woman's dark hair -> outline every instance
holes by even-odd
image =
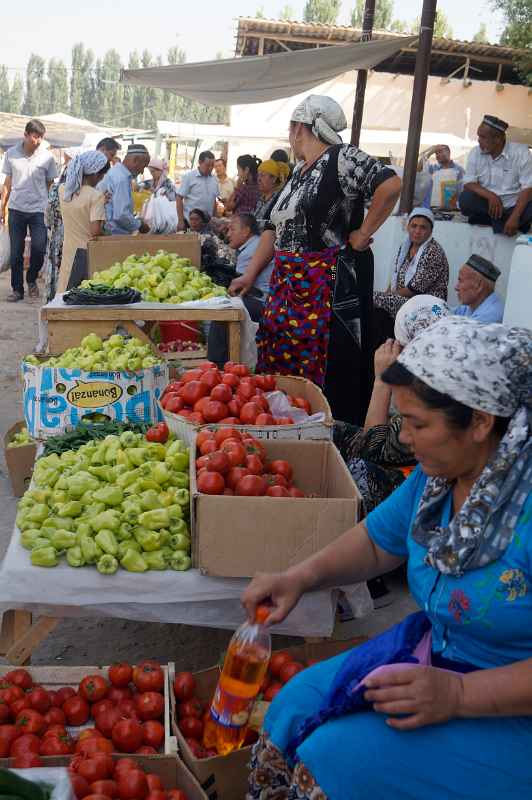
[[[253,182],[257,182],[258,168],[262,162],[257,156],[253,155],[245,154],[237,158],[237,167],[244,169],[249,168]]]
[[[97,150],[104,149],[114,153],[115,155],[120,149],[120,144],[114,139],[110,137],[106,137],[101,140],[97,144],[95,149]]]
[[[388,385],[409,387],[418,399],[431,409],[442,411],[451,425],[464,431],[471,425],[473,418],[473,409],[455,400],[448,395],[433,389],[414,375],[397,360],[389,366],[381,376],[381,380]],[[502,437],[506,431],[509,423],[509,418],[503,417],[495,417],[494,432]]]
[[[210,220],[210,217],[202,210],[198,208],[195,208],[191,210],[190,214],[195,214],[201,218],[204,224],[208,224]]]
[[[243,226],[248,227],[252,235],[259,235],[260,231],[256,217],[252,214],[248,213],[241,213],[236,215]]]
[[[277,149],[271,154],[270,158],[274,161],[289,164],[289,157],[287,153],[284,149]]]

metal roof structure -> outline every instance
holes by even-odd
[[[352,27],[243,17],[238,19],[236,39],[236,54],[242,56],[263,55],[309,48],[353,43],[361,39],[362,31]],[[444,78],[461,77],[465,80],[477,80],[494,81],[500,84],[525,84],[515,67],[516,59],[530,56],[527,50],[520,50],[500,45],[459,41],[434,37],[429,74]],[[415,42],[375,67],[375,71],[399,74],[414,74],[417,46]],[[412,35],[374,30],[372,38],[377,40],[406,39]]]

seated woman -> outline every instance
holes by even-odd
[[[95,188],[110,168],[108,158],[98,150],[81,153],[68,164],[65,182],[59,187],[59,198],[61,214],[63,219],[64,237],[61,263],[56,292],[61,293],[80,284],[83,279],[87,277],[87,246],[89,239],[101,235],[106,217],[105,212],[105,196]]]
[[[236,188],[225,204],[225,211],[236,214],[241,213],[246,213],[253,214],[259,199],[258,172],[258,168],[261,163],[260,159],[253,155],[248,154],[237,157],[237,166],[238,180]]]
[[[196,208],[191,211],[189,215],[189,223],[191,231],[199,234],[201,250],[201,266],[208,270],[214,269],[216,265],[220,265],[232,268],[236,261],[236,255],[234,250],[218,235],[214,226],[207,214],[200,209]]]
[[[382,375],[397,358],[403,348],[426,328],[451,313],[446,303],[430,295],[419,295],[407,301],[398,312],[395,322],[395,339],[389,339],[378,348],[374,357],[375,379],[370,403],[363,428],[340,421],[335,421],[333,434],[335,443],[343,458],[362,495],[365,513],[370,511],[387,497],[404,479],[416,463],[412,451],[400,441],[402,418],[396,411],[392,411],[392,388],[382,380]]]
[[[279,193],[283,187],[289,175],[289,167],[287,163],[276,161],[271,158],[262,162],[258,169],[258,184],[260,196],[255,209],[254,214],[262,234],[265,224],[270,221],[270,213],[276,202]]]
[[[532,439],[532,331],[448,316],[412,340],[381,379],[393,387],[394,401],[403,418],[401,439],[414,453],[420,465],[407,481],[361,523],[314,556],[280,574],[256,576],[242,596],[250,620],[258,603],[269,600],[272,608],[266,624],[282,622],[306,591],[364,580],[391,570],[407,560],[410,590],[423,610],[371,642],[299,673],[279,692],[266,715],[263,733],[253,752],[248,798],[293,798],[432,800],[485,800],[504,796],[529,797],[532,784]]]
[[[380,315],[377,311],[375,323],[381,340],[390,336],[393,328],[393,322],[400,307],[410,298],[419,294],[430,294],[446,301],[448,296],[449,264],[443,248],[433,237],[434,217],[430,209],[419,207],[414,209],[408,217],[407,234],[394,260],[392,280],[386,292],[374,292],[374,308],[382,310]]]

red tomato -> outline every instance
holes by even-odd
[[[196,425],[203,425],[205,421],[205,420],[202,413],[195,411],[193,411],[188,417],[189,422]]]
[[[86,795],[86,800],[112,800],[112,798],[110,798],[106,795],[100,794],[91,793],[91,794]]]
[[[42,714],[33,709],[24,709],[16,716],[16,725],[22,733],[31,733],[40,736],[44,731],[46,727],[46,723]]]
[[[229,471],[226,477],[226,482],[228,487],[234,491],[237,484],[240,479],[245,476],[250,474],[247,468],[237,466],[239,467],[232,467]]]
[[[213,452],[217,451],[218,447],[214,439],[210,438],[204,441],[199,448],[201,455],[207,455]]]
[[[50,709],[51,703],[49,695],[47,691],[40,687],[34,687],[28,694],[27,696],[30,701],[32,708],[42,714],[46,713]]]
[[[211,400],[205,404],[203,414],[206,423],[216,423],[228,416],[229,412],[228,406],[224,403],[215,400]]]
[[[108,711],[109,709],[114,708],[115,704],[108,696],[106,698],[97,702],[92,705],[91,710],[91,714],[94,719],[97,715],[104,711]]]
[[[178,720],[178,725],[185,738],[190,738],[201,741],[203,733],[203,722],[195,717],[189,717]]]
[[[15,739],[12,743],[10,748],[9,755],[12,757],[16,757],[26,752],[32,752],[38,754],[41,746],[41,739],[36,734],[24,734]]]
[[[280,426],[289,425],[294,424],[294,420],[290,417],[280,417],[276,419],[276,424]]]
[[[130,719],[138,720],[138,716],[133,698],[126,698],[118,703],[118,708],[123,718]]]
[[[167,800],[166,792],[162,789],[157,789],[149,792],[145,800]]]
[[[175,393],[171,393],[163,402],[163,408],[168,411],[172,413],[181,413],[185,406],[185,401]]]
[[[266,494],[267,486],[266,482],[262,476],[249,474],[243,477],[239,480],[235,488],[235,494],[239,496],[263,496]]]
[[[181,377],[181,381],[184,383],[188,383],[194,381],[199,381],[201,378],[204,371],[198,368],[194,368],[196,369],[186,371]]]
[[[228,408],[230,415],[234,417],[239,419],[241,409],[245,402],[239,397],[235,396],[228,404]]]
[[[157,754],[157,751],[153,746],[143,745],[135,751],[136,756],[137,755],[152,755]]]
[[[106,703],[106,701],[114,704],[118,704],[123,700],[131,698],[132,696],[131,690],[127,687],[118,687],[113,685],[109,690],[106,700],[100,702]]]
[[[240,414],[240,419],[243,425],[254,425],[256,420],[257,416],[263,412],[263,408],[255,402],[246,402],[242,407]]]
[[[145,773],[139,769],[129,769],[131,770],[120,771],[117,781],[118,783],[118,795],[121,800],[143,800],[147,797],[149,789]]]
[[[77,773],[87,781],[89,785],[97,781],[108,779],[112,773],[109,769],[109,764],[103,758],[84,758],[79,764],[77,768]]]
[[[223,494],[225,487],[224,477],[220,473],[212,472],[206,470],[198,475],[197,480],[198,492],[211,495],[218,495]]]
[[[8,758],[12,743],[23,733],[17,725],[5,724],[0,726],[0,758]]]
[[[57,703],[61,708],[67,699],[76,695],[75,690],[71,687],[63,687],[57,690],[56,697],[56,705]]]
[[[78,739],[81,740],[95,736],[101,736],[101,733],[95,728],[86,728],[79,733]]]
[[[196,466],[198,470],[205,469],[206,469],[208,462],[208,456],[206,455],[204,456],[200,456],[200,457],[196,459]]]
[[[144,736],[144,732],[141,724],[134,720],[127,719],[125,720],[120,720],[114,727],[112,731],[112,737],[113,743],[118,751],[123,752],[134,752],[143,744]]]
[[[214,368],[203,371],[200,381],[209,388],[209,391],[212,391],[217,385],[221,383],[222,375],[218,369]]]
[[[223,475],[227,473],[231,466],[228,456],[224,452],[216,450],[208,455],[206,467],[209,472],[217,472]]]
[[[291,486],[293,487],[290,487],[288,491],[289,491],[290,497],[297,498],[303,498],[306,496],[305,495],[299,488]]]
[[[214,440],[215,436],[213,431],[207,430],[203,430],[198,433],[196,440],[196,443],[198,450],[205,441]]]
[[[96,781],[90,785],[90,790],[91,794],[104,795],[110,798],[114,798],[118,796],[118,786],[117,782],[111,779],[105,779]]]
[[[149,791],[163,790],[164,788],[161,780],[159,776],[153,773],[146,773],[146,777],[148,785]]]
[[[67,699],[63,705],[63,710],[65,714],[68,724],[72,726],[79,726],[83,725],[88,721],[90,714],[90,709],[89,705],[82,697],[72,696]]]
[[[10,707],[11,715],[14,719],[22,710],[26,709],[31,708],[31,704],[29,699],[26,695],[26,697],[16,700],[9,706],[5,704],[8,709],[8,711]]]
[[[52,756],[69,755],[73,749],[73,744],[71,738],[68,736],[48,736],[42,739],[39,752],[40,756]]]
[[[42,767],[43,765],[42,759],[38,755],[34,753],[26,752],[15,758],[13,766],[16,769],[26,769],[33,768]]]
[[[26,691],[33,686],[33,681],[31,675],[27,670],[21,668],[10,671],[4,676],[4,680]]]
[[[192,698],[196,689],[196,682],[191,672],[184,671],[176,673],[173,686],[176,699],[181,702],[186,702]]]
[[[240,423],[240,419],[237,417],[230,416],[228,417],[223,418],[225,419],[220,420],[219,424],[222,425],[232,426],[241,424]]]
[[[255,403],[260,407],[263,412],[269,412],[269,405],[266,399],[263,394],[256,394],[251,398],[251,402]]]
[[[60,708],[62,704],[59,702],[58,693],[57,691],[48,689],[48,693],[50,698],[51,706],[53,708],[55,707]]]
[[[149,428],[145,435],[146,440],[150,442],[161,443],[166,443],[168,439],[169,435],[169,430],[165,422],[163,422]]]
[[[173,789],[166,792],[168,800],[187,800],[186,794],[181,790]]]
[[[311,407],[309,401],[304,398],[300,397],[295,397],[293,405],[297,408],[304,410],[308,415],[311,415]]]
[[[179,411],[179,416],[185,419],[187,419],[189,418],[191,413],[190,409],[187,409],[183,408],[183,409]]]
[[[97,754],[111,754],[113,751],[113,746],[110,740],[100,735],[88,737],[82,740],[78,740],[75,746],[75,752],[91,758]]]
[[[220,383],[213,388],[210,395],[211,399],[219,401],[225,404],[229,403],[233,396],[232,388],[223,383]]]
[[[223,449],[222,444],[227,440],[237,441],[237,443],[241,442],[241,434],[237,429],[233,428],[224,428],[222,429],[218,429],[214,434],[214,438],[217,445],[220,449]]]
[[[127,662],[118,662],[120,663],[115,663],[109,667],[108,674],[109,680],[113,687],[124,688],[128,686],[132,679],[132,668]]]
[[[173,392],[177,392],[182,385],[183,381],[171,381],[166,387],[164,391],[164,395],[165,394]]]
[[[281,486],[270,486],[267,490],[266,495],[270,497],[285,498],[289,498],[290,496],[289,491],[285,488]]]
[[[247,455],[245,462],[245,466],[249,472],[254,475],[260,475],[264,472],[264,468],[263,463],[260,458],[256,455]]]
[[[240,379],[235,375],[231,373],[224,373],[222,376],[222,384],[229,386],[232,390],[237,389],[240,382]]]
[[[193,697],[191,699],[183,703],[179,703],[177,707],[177,712],[178,718],[195,717],[201,719],[203,712],[203,707],[200,701],[197,698]]]
[[[133,671],[133,682],[139,692],[156,691],[163,691],[164,687],[164,673],[161,667],[157,662],[145,660],[136,666]]]
[[[135,696],[135,702],[137,713],[142,721],[153,720],[159,719],[164,714],[164,697],[158,692],[149,691],[147,692],[140,693]]]
[[[80,775],[76,773],[71,773],[69,775],[73,790],[77,800],[82,800],[85,796],[89,794],[89,785],[87,781]]]
[[[273,682],[275,683],[271,683],[264,694],[264,700],[267,702],[271,702],[282,688],[282,684],[278,682]]]
[[[255,421],[255,425],[260,426],[270,426],[274,425],[274,418],[271,414],[267,413],[260,413],[257,417]]]
[[[279,674],[280,679],[282,684],[286,683],[293,677],[298,673],[305,669],[303,665],[297,662],[286,662],[281,668]]]
[[[269,466],[269,471],[274,474],[279,474],[283,476],[288,482],[291,481],[293,474],[293,470],[291,466],[287,461],[278,459],[271,462]]]
[[[273,391],[277,388],[275,375],[267,374],[262,376],[263,380],[263,386],[261,387],[265,392],[269,392]]]
[[[103,736],[107,737],[111,736],[114,725],[124,717],[118,707],[113,707],[101,711],[94,715],[96,726]]]
[[[185,384],[180,390],[179,395],[187,406],[193,406],[199,400],[209,394],[209,388],[198,380],[193,380]]]
[[[114,769],[115,774],[123,770],[134,769],[138,769],[138,764],[134,759],[125,757],[119,759],[115,762]]]
[[[221,450],[227,457],[229,461],[230,467],[243,466],[246,459],[246,452],[241,442],[233,438],[226,438],[221,444]]]
[[[164,741],[165,732],[162,723],[156,720],[148,720],[143,724],[144,736],[144,744],[153,748],[157,751],[160,748]]]
[[[224,368],[224,372],[235,374],[238,378],[249,376],[249,370],[247,366],[243,364],[231,362],[230,361],[225,364]]]
[[[248,455],[258,455],[264,463],[266,459],[266,452],[264,447],[262,443],[256,439],[248,435],[243,440],[243,444],[245,448]]]
[[[64,725],[66,721],[65,713],[60,708],[52,707],[44,716],[47,726],[56,725]]]
[[[199,369],[203,372],[208,370],[211,369],[218,369],[217,365],[213,362],[208,360],[204,360],[206,361],[201,362],[197,369]]]
[[[67,736],[67,731],[64,725],[55,724],[48,727],[43,734],[43,738],[50,736]]]
[[[6,702],[10,705],[17,700],[22,699],[27,696],[24,692],[20,687],[13,686],[9,686],[9,688],[5,688],[0,691],[0,698]]]
[[[247,382],[241,381],[236,393],[236,396],[242,400],[245,403],[249,402],[256,392],[256,388],[254,384],[246,381]]]
[[[11,717],[11,711],[9,705],[4,701],[0,701],[0,724],[7,722]],[[19,700],[15,702],[20,702]],[[26,701],[21,701],[24,702]]]
[[[283,665],[292,661],[291,656],[287,653],[283,651],[274,653],[271,657],[269,665],[269,670],[271,675],[278,678],[280,674],[281,669]]]
[[[81,680],[78,691],[80,696],[88,702],[95,703],[106,697],[109,687],[107,682],[101,675],[89,675]]]
[[[288,488],[288,483],[286,479],[281,475],[274,475],[270,473],[266,473],[263,477],[264,477],[269,487],[270,486],[280,486],[284,488]]]

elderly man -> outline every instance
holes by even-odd
[[[453,314],[470,318],[481,322],[492,323],[501,323],[503,319],[504,304],[495,292],[495,285],[501,271],[488,260],[478,255],[473,254],[461,268],[459,272],[457,284],[455,289],[462,304],[453,310]]]
[[[520,231],[525,233],[529,230],[532,219],[532,157],[526,145],[508,142],[506,138],[507,123],[497,117],[486,115],[477,132],[479,146],[471,151],[468,159],[463,191],[459,199],[460,208],[470,224],[491,225],[495,233],[503,233],[508,236],[513,236]]]
[[[150,160],[150,156],[146,147],[141,144],[131,144],[128,148],[124,161],[115,165],[113,169],[108,171],[105,177],[97,186],[98,190],[108,195],[108,200],[105,207],[106,215],[105,232],[114,235],[123,235],[132,234],[136,232],[145,233],[149,232],[149,227],[134,215],[132,191],[132,180],[144,171]]]
[[[219,191],[218,179],[212,175],[215,160],[214,155],[211,151],[205,151],[199,154],[198,168],[190,171],[184,175],[177,191],[177,208],[179,220],[178,230],[184,230],[188,225],[189,212],[197,208],[204,212],[209,218],[216,215],[216,202]]]

